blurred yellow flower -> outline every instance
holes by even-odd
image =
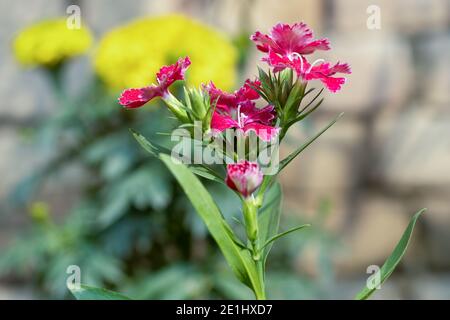
[[[155,80],[154,76],[161,66],[175,62],[178,57],[189,56],[193,62],[187,74],[187,82],[197,86],[210,80],[214,81],[217,86],[226,90],[233,88],[236,78],[237,50],[225,36],[209,27],[181,15],[171,15],[154,18],[145,18],[120,27],[106,34],[100,43],[95,58],[95,70],[111,89],[119,89],[145,86]]]
[[[66,24],[66,18],[59,18],[57,19],[45,20],[26,28],[20,32],[14,40],[13,47],[15,56],[19,62],[25,66],[39,66],[52,67],[57,65],[67,59],[84,53],[88,50],[92,43],[92,37],[90,31],[84,26],[79,29],[69,29]]]
[[[36,221],[41,222],[49,221],[50,215],[50,210],[48,204],[45,202],[40,201],[32,203],[30,210],[30,214],[32,218]]]

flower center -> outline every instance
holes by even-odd
[[[325,60],[320,58],[316,60],[311,64],[311,65],[308,70],[307,73],[310,73],[312,69],[317,63],[321,63],[325,62]]]
[[[294,59],[299,58],[301,59],[303,57],[297,52],[292,52],[288,54],[288,56],[289,60],[293,61]]]
[[[301,55],[297,52],[291,52],[291,53],[287,55],[288,59],[292,62],[294,62],[295,59],[299,59],[300,61],[300,73],[303,73],[304,69],[304,63],[302,55]]]
[[[167,78],[167,76],[168,75],[164,74],[160,76],[158,80],[158,82],[160,85],[166,82]]]
[[[248,116],[241,112],[241,105],[239,104],[237,108],[237,120],[239,127],[243,127]]]

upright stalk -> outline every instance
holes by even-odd
[[[251,245],[252,257],[255,264],[258,276],[259,287],[258,290],[254,288],[253,290],[257,300],[266,300],[265,290],[265,286],[264,279],[265,281],[264,268],[264,262],[261,258],[259,238],[258,213],[258,207],[259,209],[258,201],[252,197],[245,199],[243,203],[243,212],[246,229],[247,236]]]
[[[260,283],[261,291],[260,293],[255,292],[255,296],[257,300],[266,300],[265,285],[265,280],[264,267],[262,259],[258,259],[260,260],[255,261],[258,273],[258,278]]]

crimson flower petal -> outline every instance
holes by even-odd
[[[247,135],[250,131],[254,131],[258,137],[262,140],[266,142],[270,142],[274,140],[278,134],[280,129],[281,128],[273,127],[268,125],[264,125],[260,123],[256,122],[252,122],[242,127],[243,132]]]
[[[301,49],[296,49],[299,50],[294,52],[296,52],[301,51],[304,55],[313,53],[317,50],[322,50],[326,51],[331,49],[329,40],[327,39],[319,39],[321,40],[316,40],[309,43],[303,46]]]
[[[325,77],[320,79],[320,81],[325,84],[325,85],[331,92],[335,93],[340,90],[343,84],[345,84],[346,80],[345,78],[341,77],[336,78],[334,77]]]
[[[269,52],[269,48],[277,47],[277,45],[273,40],[271,37],[258,31],[256,31],[250,38],[251,40],[255,42],[258,49],[262,52]]]
[[[251,40],[255,42],[259,50],[266,53],[270,51],[282,55],[289,56],[293,53],[296,53],[300,55],[310,54],[317,50],[330,50],[330,45],[328,39],[313,40],[313,31],[303,22],[290,25],[280,23],[274,26],[268,35],[262,33],[258,31],[251,36]]]
[[[266,125],[270,125],[275,117],[275,111],[273,106],[269,105],[263,108],[257,108],[253,102],[249,102],[241,105],[240,109],[241,117],[245,117],[245,122],[258,122]]]
[[[137,108],[142,106],[151,100],[156,97],[164,97],[168,92],[168,87],[174,82],[178,80],[184,80],[184,75],[186,70],[191,63],[189,56],[184,58],[180,58],[175,64],[162,67],[157,74],[157,79],[158,85],[152,85],[142,88],[132,88],[124,90],[118,100],[120,104],[126,108]]]
[[[287,68],[290,68],[297,71],[298,74],[299,72],[298,70],[302,69],[301,66],[301,62],[300,57],[288,58],[290,57],[280,55],[273,51],[270,51],[267,57],[263,58],[263,61],[265,61],[272,67],[274,72],[279,72]]]
[[[222,114],[216,111],[215,111],[212,117],[211,122],[211,128],[214,135],[215,135],[224,131],[228,129],[238,127],[238,122],[237,122],[230,116],[226,114]]]
[[[329,72],[334,74],[337,73],[351,74],[351,70],[350,66],[346,63],[342,64],[338,62],[334,66],[329,69]]]
[[[238,101],[239,102],[247,100],[255,100],[259,98],[260,96],[258,92],[254,89],[260,89],[261,87],[261,82],[257,79],[253,80],[247,79],[242,87],[238,89],[235,93],[235,95]]]
[[[237,100],[235,94],[225,92],[217,88],[211,80],[207,85],[203,84],[203,90],[207,92],[209,94],[211,102],[216,103],[218,104],[216,105],[235,105]]]
[[[351,74],[350,66],[347,64],[336,63],[334,66],[330,66],[330,63],[327,62],[311,67],[310,67],[308,63],[308,71],[303,75],[306,80],[310,80],[317,79],[321,81],[331,92],[335,93],[340,90],[342,86],[347,80],[343,77],[332,77],[337,73]]]
[[[155,97],[162,96],[161,90],[158,86],[152,85],[152,86],[141,88],[133,88],[124,90],[119,98],[119,103],[123,106],[127,108],[136,108],[140,107],[148,102]]]
[[[184,75],[191,62],[189,57],[184,57],[186,58],[181,58],[174,64],[167,66],[162,67],[157,74],[157,80],[160,85],[165,87],[169,87],[174,82],[178,80],[184,80]]]
[[[203,90],[209,94],[212,103],[217,103],[217,108],[225,111],[229,111],[230,107],[232,109],[236,108],[238,104],[248,100],[255,100],[260,97],[257,91],[252,88],[260,88],[261,84],[259,80],[252,81],[247,79],[242,87],[237,90],[233,93],[228,93],[218,89],[212,81],[207,84],[208,85],[203,84]]]

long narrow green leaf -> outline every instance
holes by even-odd
[[[283,108],[285,113],[287,113],[289,117],[286,119],[289,119],[291,114],[295,116],[298,110],[298,107],[303,99],[305,87],[303,86],[294,86],[290,92],[285,104]]]
[[[81,285],[79,289],[75,288],[70,289],[71,292],[77,300],[131,300],[130,298],[123,295],[122,294],[105,289],[101,288],[93,287],[85,285]]]
[[[307,117],[317,109],[323,103],[324,99],[323,97],[316,105],[307,112],[303,114],[300,114],[295,118],[286,124],[287,127],[289,127],[298,122],[299,122]]]
[[[151,142],[142,135],[132,129],[130,129],[134,137],[143,148],[152,155],[156,157],[161,153],[170,155],[171,151],[167,148]],[[210,180],[224,184],[224,180],[212,170],[208,167],[204,165],[199,164],[195,165],[189,166],[189,169],[197,175]]]
[[[301,114],[297,117],[295,118],[294,123],[297,122],[298,122],[306,118],[307,117],[317,109],[323,103],[324,99],[323,97],[316,105],[307,112],[303,114]]]
[[[278,233],[279,224],[281,207],[282,197],[281,188],[279,183],[276,183],[268,190],[265,196],[263,204],[259,212],[258,220],[259,228],[259,240],[261,244],[265,243],[272,237]],[[261,255],[264,263],[266,259],[272,246],[269,244],[262,250]]]
[[[191,171],[192,172],[197,175],[209,180],[223,184],[225,184],[224,179],[220,177],[214,172],[203,166],[197,166],[193,165],[188,167]]]
[[[379,272],[380,285],[386,281],[386,280],[392,273],[401,260],[406,251],[414,229],[416,222],[420,216],[426,209],[424,208],[419,211],[413,216],[398,243],[391,254],[381,268]],[[366,285],[355,297],[356,300],[364,300],[370,297],[374,292],[377,288],[370,288]]]
[[[206,225],[208,229],[220,248],[230,266],[239,280],[254,290],[256,294],[262,295],[262,289],[255,263],[251,256],[249,250],[241,248],[230,235],[230,228],[224,219],[220,211],[209,193],[196,176],[183,164],[175,164],[168,155],[160,154],[161,159],[169,169],[178,181],[196,210]]]
[[[299,114],[301,114],[309,108],[309,106],[313,104],[315,100],[319,97],[324,90],[324,88],[322,88],[311,100],[304,108],[303,106],[303,109],[299,111]],[[306,95],[307,93],[305,93],[305,97]],[[310,91],[307,92],[309,93]]]
[[[133,136],[137,141],[144,149],[145,150],[154,156],[157,157],[159,153],[164,153],[169,154],[171,153],[169,149],[163,147],[156,144],[152,143],[145,138],[144,136],[137,132],[132,129],[130,129],[131,132]]]
[[[310,227],[312,225],[308,224],[304,224],[290,229],[284,232],[278,234],[274,236],[267,240],[261,248],[262,249],[263,249],[267,246],[272,243],[276,240],[291,233],[295,231],[300,230],[306,227]]]
[[[225,222],[224,225],[225,229],[228,233],[228,234],[233,241],[236,245],[243,249],[249,249],[237,236],[233,231],[229,225],[223,220]]]
[[[280,171],[290,163],[296,157],[311,144],[326,131],[332,126],[341,118],[344,113],[340,113],[337,117],[318,133],[301,146],[288,156],[280,162],[279,167],[279,171]]]

